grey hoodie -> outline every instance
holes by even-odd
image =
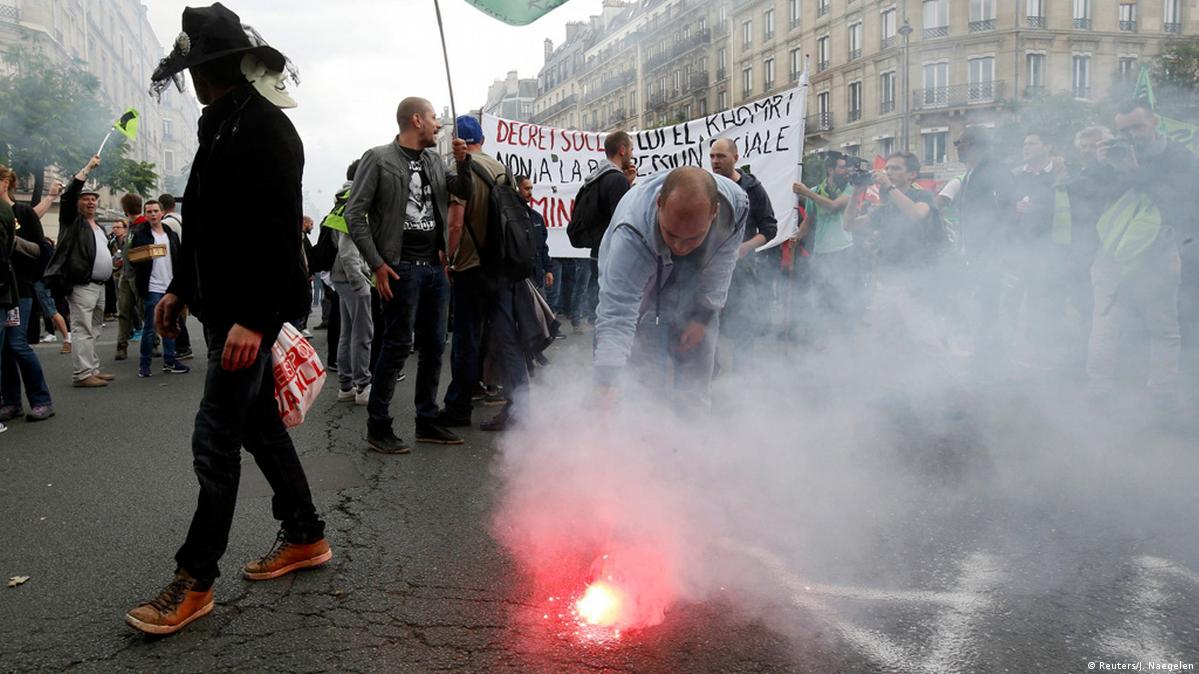
[[[619,203],[599,250],[599,302],[595,326],[594,376],[599,384],[611,384],[628,360],[640,320],[657,309],[656,297],[673,272],[673,255],[662,239],[658,224],[657,198],[668,173],[663,173],[637,182]],[[698,289],[690,307],[661,307],[663,315],[686,315],[688,319],[706,324],[724,306],[749,212],[749,201],[745,192],[733,181],[717,175],[716,180],[721,202],[718,215],[703,243],[692,255],[700,255]]]
[[[330,280],[335,283],[347,283],[356,292],[369,291],[370,280],[373,274],[365,262],[352,237],[335,230],[330,233],[338,249],[330,270]],[[338,191],[339,195],[352,187],[353,183],[347,180]]]

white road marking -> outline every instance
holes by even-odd
[[[1184,566],[1172,561],[1152,556],[1142,556],[1135,559],[1136,575],[1126,603],[1135,611],[1135,618],[1124,619],[1122,626],[1106,631],[1099,639],[1101,653],[1119,655],[1135,661],[1164,663],[1177,661],[1184,653],[1170,646],[1173,634],[1166,626],[1171,592],[1169,588],[1170,580],[1180,580],[1199,585],[1199,575]]]

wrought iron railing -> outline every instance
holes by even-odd
[[[862,111],[859,107],[859,109],[853,109],[849,110],[848,117],[850,122],[854,122],[860,120],[862,116]]]
[[[1001,80],[996,80],[959,85],[918,89],[912,91],[912,108],[916,110],[961,107],[992,102],[1002,97],[1005,82]]]
[[[969,22],[969,32],[973,33],[978,32],[993,31],[996,27],[996,19],[989,19]]]
[[[817,18],[822,17],[828,14],[830,10],[830,3],[826,0],[822,0],[817,6]]]
[[[849,52],[849,60],[852,61],[857,59],[862,56],[862,51],[861,47],[856,49],[851,49]]]
[[[1026,24],[1028,28],[1043,29],[1047,28],[1047,18],[1044,16],[1026,16]]]
[[[1092,26],[1092,20],[1089,18],[1079,18],[1077,17],[1073,19],[1073,27],[1076,29],[1087,30],[1091,30]]]
[[[1177,34],[1181,33],[1181,23],[1177,22],[1167,22],[1163,24],[1163,31],[1167,33],[1173,33]]]
[[[879,110],[879,114],[882,115],[889,114],[895,110],[895,100],[885,100],[885,99],[880,102]]]
[[[613,76],[606,77],[594,85],[589,93],[584,100],[589,103],[635,81],[636,79],[636,70],[630,69]]]
[[[709,74],[706,72],[698,72],[696,73],[692,73],[690,80],[690,88],[695,89],[706,88],[709,84]]]
[[[822,72],[826,70],[830,67],[830,61],[828,60],[818,61],[817,68],[817,72]]]
[[[808,116],[805,126],[807,132],[818,131],[831,131],[833,127],[833,113],[828,112],[818,113]]]
[[[895,46],[897,42],[897,36],[893,35],[886,37],[881,38],[881,49],[888,49]]]
[[[0,22],[19,23],[21,19],[21,12],[20,7],[8,5],[0,5]]]
[[[1137,32],[1137,20],[1122,20],[1118,22],[1120,31],[1125,32]]]
[[[923,39],[931,39],[947,37],[949,34],[949,26],[928,27],[923,29]]]
[[[577,98],[576,94],[572,94],[555,104],[532,116],[533,123],[541,123],[548,120],[554,116],[574,106],[577,102]]]

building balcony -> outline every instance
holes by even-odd
[[[719,82],[727,79],[728,74],[726,68],[718,68],[716,71],[715,81]]]
[[[801,71],[790,71],[789,76],[791,82],[798,82],[801,75]]]
[[[772,30],[773,31],[765,32],[763,36],[763,41],[768,41],[773,39],[776,33]]]
[[[18,24],[21,20],[21,12],[20,7],[9,5],[0,5],[0,22]]]
[[[817,6],[817,12],[816,14],[817,18],[823,17],[830,13],[830,3],[825,0]]]
[[[799,27],[801,23],[801,19],[797,17],[789,20],[789,30],[793,30]]]
[[[614,110],[609,116],[608,125],[610,127],[618,125],[624,122],[627,118],[627,112],[623,109]]]
[[[1044,16],[1026,16],[1026,27],[1034,29],[1047,29],[1047,18]]]
[[[711,30],[713,39],[719,40],[728,36],[729,32],[729,28],[726,21],[724,22],[718,22]]]
[[[824,132],[831,131],[833,127],[833,113],[828,112],[814,114],[807,117],[805,125],[805,133],[820,132]]]
[[[859,109],[851,109],[848,114],[848,119],[850,123],[858,121],[862,118],[862,111],[859,107]]]
[[[1137,21],[1133,20],[1120,20],[1119,23],[1119,30],[1123,32],[1137,32]]]
[[[879,114],[882,115],[888,114],[894,112],[896,106],[894,100],[881,100],[879,107]]]
[[[885,50],[894,47],[897,43],[897,36],[893,35],[892,36],[884,37],[881,40],[880,49]]]
[[[830,60],[824,60],[817,63],[817,72],[822,72],[826,70],[830,67]]]
[[[852,61],[858,59],[862,56],[862,51],[861,47],[856,49],[852,49],[849,51],[848,60]]]
[[[571,94],[559,102],[533,115],[531,121],[538,124],[543,123],[564,111],[574,107],[577,103],[577,95]]]
[[[1073,28],[1083,30],[1092,30],[1092,20],[1089,18],[1073,18]]]
[[[1181,23],[1177,22],[1167,22],[1163,24],[1163,31],[1166,33],[1181,34]]]
[[[1002,97],[1005,82],[1001,80],[943,87],[933,87],[914,90],[912,94],[912,110],[923,110],[957,108],[993,102]]]
[[[698,72],[696,73],[692,73],[690,80],[690,89],[702,89],[709,86],[709,74],[706,72]]]
[[[667,102],[667,98],[665,94],[655,94],[650,97],[647,103],[647,110],[652,111],[659,111],[666,108]]]
[[[692,35],[688,38],[680,40],[672,44],[663,51],[646,60],[646,69],[650,70],[659,67],[696,48],[711,43],[711,30],[702,30]]]
[[[1044,96],[1047,92],[1046,86],[1041,85],[1027,85],[1024,90],[1024,97],[1029,98],[1034,98]]]
[[[606,77],[593,85],[590,92],[584,97],[584,102],[589,103],[629,84],[633,83],[636,79],[636,70],[630,69],[613,76]]]
[[[991,31],[995,30],[996,26],[996,20],[994,18],[977,21],[969,21],[969,32],[973,33]]]
[[[939,26],[937,27],[932,27],[924,28],[922,35],[923,35],[923,39],[930,39],[943,38],[949,35],[949,26]]]

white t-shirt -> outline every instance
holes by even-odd
[[[151,273],[149,281],[149,291],[153,293],[166,293],[173,278],[173,268],[171,262],[171,254],[168,236],[165,231],[160,234],[152,231],[155,244],[166,245],[167,255],[153,259]]]

